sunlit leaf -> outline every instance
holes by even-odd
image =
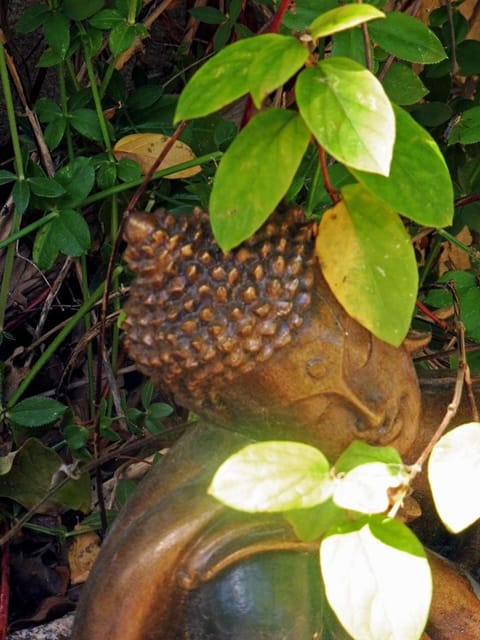
[[[303,70],[299,76],[296,85],[296,95],[300,113],[318,141],[333,157],[351,167],[384,175],[389,174],[395,136],[395,118],[391,104],[379,82],[374,75],[357,62],[341,57],[331,57],[320,62],[315,66]]]
[[[360,184],[345,186],[342,190],[343,199],[323,214],[317,239],[316,249],[322,271],[332,291],[348,313],[379,338],[395,346],[399,346],[408,332],[416,298],[418,277],[415,256],[409,237],[398,215],[390,208],[367,191]]]
[[[353,175],[379,198],[402,214],[421,224],[440,227],[451,224],[453,217],[453,188],[447,164],[437,144],[426,130],[421,127],[407,112],[399,107],[394,107],[396,122],[396,138],[393,153],[390,175],[387,177],[354,169],[350,169]]]
[[[302,443],[269,441],[249,445],[227,459],[217,471],[210,485],[208,492],[226,505],[243,511],[254,512],[278,512],[311,507],[328,499],[331,494],[331,482],[329,474],[329,464],[325,457],[318,449]]]
[[[385,512],[390,507],[390,499],[389,492],[393,489],[408,485],[409,476],[403,465],[393,464],[387,464],[380,462],[371,462],[356,467],[341,477],[336,477],[333,501],[340,507],[368,514]]]
[[[241,243],[256,231],[273,211],[287,191],[308,145],[310,134],[300,116],[292,111],[281,109],[270,109],[256,115],[239,134],[230,146],[221,161],[216,174],[210,200],[210,217],[213,231],[219,245],[225,252]]]
[[[366,524],[356,523],[337,528],[338,532],[325,538],[320,546],[320,561],[327,599],[342,624],[354,640],[420,640],[428,617],[432,589],[430,569],[422,547],[411,531],[400,522],[374,515]]]
[[[310,35],[315,39],[343,31],[368,21],[380,18],[384,18],[385,14],[369,4],[348,4],[333,9],[321,15],[313,21],[309,28]]]
[[[386,13],[386,20],[377,21],[369,25],[369,33],[373,40],[388,53],[408,62],[430,64],[439,62],[447,57],[446,53],[438,37],[420,21],[406,14],[395,11]]]
[[[336,473],[340,472],[345,473],[360,465],[375,462],[382,462],[386,464],[397,465],[401,465],[402,461],[401,457],[397,450],[393,447],[387,446],[372,446],[362,441],[356,440],[351,443],[342,453],[336,461],[334,466]]]
[[[428,466],[428,476],[436,508],[440,517],[446,526],[454,533],[458,533],[480,518],[480,495],[478,491],[480,484],[480,423],[474,422],[459,426],[443,436],[435,446],[430,456]]]
[[[139,164],[144,175],[147,174],[151,167],[162,151],[170,138],[164,135],[155,133],[141,133],[128,135],[118,140],[114,147],[113,151],[117,160],[124,159],[128,159],[133,160]],[[158,168],[158,170],[167,168],[194,159],[195,155],[189,146],[182,142],[177,140],[172,147]],[[199,166],[194,167],[173,173],[164,177],[168,179],[180,179],[190,177],[202,171]]]
[[[256,105],[260,106],[264,98],[294,75],[303,65],[308,57],[308,52],[297,39],[291,36],[275,34],[265,34],[256,37],[240,40],[222,50],[203,65],[193,76],[183,91],[179,99],[175,116],[175,122],[185,119],[197,118],[211,113],[250,92]]]

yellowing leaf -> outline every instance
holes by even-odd
[[[158,157],[169,140],[169,137],[162,134],[150,133],[130,134],[118,140],[114,147],[113,151],[117,160],[128,158],[137,162],[140,166],[143,174],[147,174],[153,164]],[[170,151],[157,169],[162,170],[194,159],[195,155],[188,145],[180,141],[176,141]],[[164,176],[166,179],[180,179],[190,177],[200,172],[201,168],[196,166]]]

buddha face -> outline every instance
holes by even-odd
[[[304,324],[290,346],[280,350],[268,361],[249,374],[238,378],[233,385],[219,391],[213,403],[217,407],[223,406],[222,422],[233,424],[235,428],[259,439],[279,438],[301,441],[318,446],[332,461],[354,440],[359,439],[374,445],[393,445],[403,454],[407,452],[417,436],[420,405],[420,399],[416,375],[409,355],[404,348],[395,348],[377,339],[346,314],[336,301],[323,280],[319,277],[311,308],[305,318]]]

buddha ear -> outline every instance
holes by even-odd
[[[418,352],[427,347],[431,340],[432,336],[431,332],[423,332],[410,329],[407,335],[402,344],[405,349],[411,354]]]

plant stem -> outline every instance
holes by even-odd
[[[93,348],[90,340],[87,347],[87,361],[88,383],[88,398],[91,418],[94,414],[95,409],[94,404],[94,389],[93,378],[94,374],[93,355]],[[89,302],[88,277],[86,261],[86,256],[82,255],[80,259],[81,269],[82,274],[81,277],[81,290],[84,303]],[[86,332],[87,334],[91,328],[91,322],[90,315],[87,313],[84,320]]]
[[[17,178],[20,182],[25,180],[22,156],[16,123],[14,107],[10,84],[4,46],[0,40],[0,78],[4,96],[11,139],[14,154],[14,158]],[[0,341],[4,325],[14,261],[15,253],[15,248],[14,244],[10,244],[7,249],[4,265],[3,275],[0,290]],[[16,207],[14,209],[12,223],[12,233],[14,234],[19,230],[20,224],[21,216]]]
[[[68,102],[65,79],[65,66],[62,61],[58,66],[58,77],[59,83],[60,101],[62,112],[62,114],[66,121],[66,126],[65,133],[67,145],[68,156],[70,161],[74,160],[75,155],[72,138],[69,118],[68,113]]]
[[[64,340],[77,324],[89,311],[93,304],[99,300],[102,295],[104,288],[103,282],[90,296],[70,319],[60,333],[55,337],[36,362],[8,401],[8,408],[13,407],[18,401],[32,382]]]

